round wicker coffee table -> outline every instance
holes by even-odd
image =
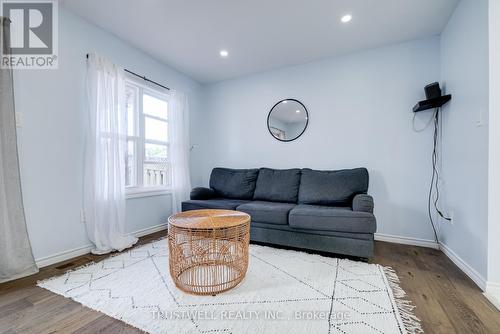
[[[171,276],[176,286],[182,291],[197,295],[215,295],[230,289],[234,287],[241,282],[246,273],[248,265],[248,256],[250,225],[250,215],[241,212],[229,210],[196,210],[179,213],[169,217],[168,222],[169,266]]]

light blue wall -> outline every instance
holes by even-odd
[[[277,168],[306,167],[321,169],[335,169],[365,166],[370,170],[370,193],[375,197],[375,212],[378,222],[378,233],[429,240],[434,238],[427,216],[427,196],[431,173],[432,132],[430,128],[419,134],[412,130],[412,106],[424,97],[423,88],[427,83],[440,80],[440,51],[439,36],[427,39],[390,46],[303,65],[281,69],[207,86],[203,127],[198,131],[205,131],[209,146],[204,157],[206,162],[198,177],[206,186],[211,167],[218,166],[244,168],[265,166]],[[273,139],[267,130],[266,123],[268,111],[275,103],[284,98],[296,98],[303,102],[309,111],[310,121],[307,131],[296,142],[284,143]],[[431,114],[422,113],[417,115],[416,125],[420,128]]]
[[[17,111],[22,114],[23,127],[18,129],[20,153],[22,182],[28,228],[35,258],[40,258],[88,245],[84,224],[80,222],[80,213],[82,198],[82,181],[86,116],[85,106],[85,96],[86,52],[95,51],[108,57],[114,62],[188,94],[191,107],[191,118],[195,125],[201,108],[202,88],[192,80],[150,57],[95,26],[90,24],[60,7],[59,18],[59,70],[27,70],[15,72],[15,99]],[[163,223],[171,211],[170,195],[127,200],[127,232],[136,231]],[[194,156],[194,166],[198,162]],[[196,132],[192,133],[196,140]]]
[[[452,100],[443,110],[442,159],[444,195],[442,204],[447,205],[448,212],[453,212],[453,225],[441,221],[440,225],[443,242],[447,246],[482,276],[486,278],[487,271],[488,217],[488,112],[489,108],[488,89],[489,72],[488,63],[489,59],[488,48],[488,0],[462,0],[450,20],[441,37],[442,82],[447,92],[453,94]],[[483,121],[479,127],[478,121]]]

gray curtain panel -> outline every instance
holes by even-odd
[[[39,270],[35,263],[27,233],[21,188],[18,156],[14,101],[12,70],[0,68],[0,283],[35,273]],[[0,52],[3,56],[9,45],[9,20],[4,18],[0,17],[0,39],[3,43]]]

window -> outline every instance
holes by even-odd
[[[168,111],[167,95],[163,92],[132,81],[127,81],[126,88],[127,141],[126,170],[126,185],[128,193],[137,192],[164,190],[171,186],[171,171],[169,158]]]

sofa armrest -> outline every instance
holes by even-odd
[[[358,194],[353,198],[352,207],[353,211],[359,211],[364,212],[373,213],[374,205],[373,197],[369,195],[365,194]]]
[[[216,197],[216,194],[214,190],[209,188],[201,187],[196,187],[191,190],[190,195],[190,199],[193,200],[204,200],[211,199]]]

